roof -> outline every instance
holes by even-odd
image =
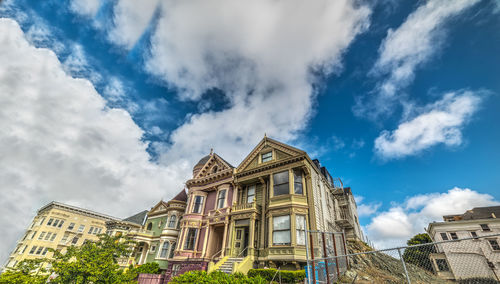
[[[471,210],[466,211],[463,215],[462,214],[464,220],[483,219],[487,219],[500,217],[500,206],[491,206],[489,207],[476,207]]]
[[[53,201],[48,204],[40,208],[37,213],[40,214],[40,212],[47,209],[51,207],[59,207],[59,208],[75,212],[77,213],[91,215],[91,216],[105,219],[110,220],[119,220],[119,218],[97,212],[79,207],[66,204],[55,201]]]
[[[201,159],[199,161],[193,168],[200,167],[204,166],[209,159],[210,159],[211,155],[207,155],[205,156]]]
[[[124,219],[122,220],[125,221],[142,225],[143,222],[148,212],[148,210],[144,210],[144,211],[138,213],[134,215]]]
[[[187,200],[187,195],[184,189],[182,189],[181,192],[180,192],[173,198],[171,199],[173,200],[182,201],[186,202]]]

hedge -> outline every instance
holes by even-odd
[[[275,281],[279,280],[280,275],[281,277],[281,281],[285,283],[294,283],[303,282],[305,278],[305,270],[290,271],[286,270],[280,270],[277,275],[277,269],[272,268],[270,269],[250,269],[248,272],[248,277],[253,277],[260,276],[268,281],[270,281],[274,278]]]
[[[204,271],[190,271],[175,277],[168,283],[177,284],[200,283],[207,284],[265,284],[268,282],[260,276],[252,277],[248,277],[240,273],[231,274],[231,275],[219,271],[215,271],[208,274]]]

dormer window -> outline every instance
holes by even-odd
[[[263,163],[266,162],[271,161],[272,159],[272,152],[266,152],[268,153],[264,153],[261,155],[261,159]]]

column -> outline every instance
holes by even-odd
[[[254,255],[254,250],[255,230],[255,214],[252,214],[250,222],[249,235],[248,250],[247,248],[248,254],[249,255]]]
[[[224,257],[225,255],[226,241],[227,235],[228,223],[229,222],[225,221],[224,226],[224,231],[222,244],[222,248],[221,257]]]
[[[234,224],[234,220],[230,220],[228,241],[228,246],[230,246],[226,248],[226,255],[228,255],[232,256],[233,252],[234,244]]]

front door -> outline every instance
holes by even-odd
[[[246,227],[237,227],[235,230],[235,247],[234,252],[235,250],[235,256],[241,256],[239,257],[246,255],[246,250],[242,254],[242,252],[247,244],[247,238]]]

